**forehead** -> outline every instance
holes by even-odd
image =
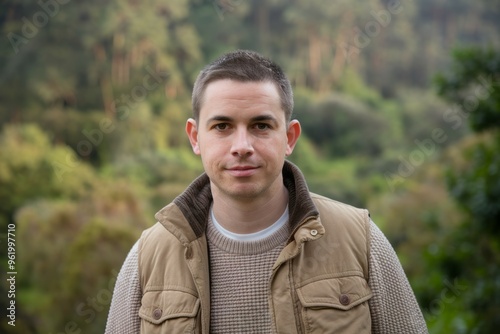
[[[237,111],[241,114],[248,113],[253,113],[261,111],[276,112],[284,113],[281,106],[281,99],[275,84],[270,81],[252,82],[244,82],[227,79],[223,79],[214,81],[208,84],[204,93],[202,105],[200,111],[200,119],[216,112],[220,113]]]

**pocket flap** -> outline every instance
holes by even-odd
[[[139,312],[140,317],[154,324],[159,324],[168,319],[183,317],[194,317],[197,315],[200,304],[198,297],[186,292],[174,290],[167,290],[163,291],[148,291],[143,295],[141,305]]]
[[[308,308],[329,307],[344,310],[348,310],[364,302],[372,297],[372,293],[365,279],[359,276],[350,276],[346,277],[332,278],[319,280],[305,285],[297,289],[298,296],[303,306]]]

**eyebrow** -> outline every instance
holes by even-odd
[[[211,118],[208,119],[206,123],[207,125],[214,122],[231,122],[233,119],[229,117],[220,115],[221,116],[215,116]]]
[[[270,115],[260,115],[250,119],[250,122],[256,122],[269,121],[273,123],[277,124],[278,122],[276,118]],[[230,117],[221,115],[217,115],[207,120],[206,124],[209,124],[215,122],[230,122],[234,121],[234,119]]]
[[[252,122],[267,121],[273,122],[274,123],[278,123],[277,119],[274,117],[270,115],[259,115],[261,116],[257,116],[251,119]]]

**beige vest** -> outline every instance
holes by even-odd
[[[351,333],[362,334],[371,332],[371,321],[368,300],[373,296],[368,286],[369,226],[368,212],[311,193],[312,199],[320,215],[307,217],[297,225],[288,243],[279,256],[273,268],[269,288],[269,304],[274,333]],[[162,213],[161,221],[144,232],[139,243],[139,260],[140,280],[143,294],[142,303],[139,314],[141,318],[141,333],[209,333],[210,319],[210,292],[208,251],[205,234],[197,238],[177,204],[170,204]]]

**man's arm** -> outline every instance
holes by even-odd
[[[373,293],[373,297],[369,302],[372,319],[372,330],[374,334],[380,333],[387,334],[391,333],[398,334],[428,333],[427,327],[421,311],[403,269],[395,252],[391,245],[385,236],[372,221],[370,227],[371,236],[369,266],[369,285]]]
[[[138,314],[141,304],[142,294],[140,285],[138,263],[138,241],[132,248],[127,257],[118,275],[108,316],[105,334],[135,334],[140,332],[140,319]]]

